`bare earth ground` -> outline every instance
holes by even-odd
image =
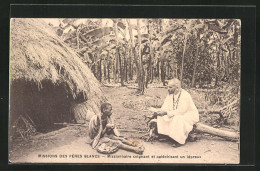
[[[10,143],[10,162],[47,163],[55,162],[60,163],[146,163],[218,163],[235,164],[239,163],[239,143],[235,142],[226,141],[220,138],[202,134],[198,135],[199,140],[195,142],[189,142],[179,148],[174,148],[170,142],[145,142],[147,127],[144,115],[150,115],[146,108],[151,106],[160,107],[167,92],[164,88],[147,88],[144,96],[139,96],[135,94],[136,90],[125,87],[102,87],[103,90],[109,102],[113,105],[113,116],[118,128],[123,136],[141,141],[145,147],[144,155],[138,155],[128,151],[120,150],[114,154],[108,155],[100,154],[91,148],[89,144],[88,131],[87,125],[79,126],[69,126],[49,133],[36,135],[26,140],[17,139]],[[191,93],[197,106],[202,107],[202,103],[204,97],[197,95],[195,91]],[[200,115],[200,119],[202,123],[210,124],[214,117]],[[237,128],[231,125],[232,130]]]

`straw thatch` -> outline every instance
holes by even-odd
[[[52,93],[64,89],[64,94],[72,97],[75,101],[80,98],[87,102],[83,103],[86,108],[95,108],[97,109],[101,102],[105,100],[102,92],[99,83],[89,69],[81,60],[74,51],[65,45],[59,38],[49,25],[40,19],[24,19],[16,18],[11,20],[10,31],[10,78],[11,92],[10,111],[18,102],[18,100],[13,100],[15,102],[12,104],[12,99],[16,98],[17,94],[22,96],[26,93],[19,92],[26,89],[16,88],[23,84],[27,86],[28,91],[37,91],[31,87],[32,85],[40,91],[45,87],[46,91]],[[39,96],[44,96],[44,92],[43,94],[39,94]],[[15,83],[19,85],[11,86]],[[23,103],[21,98],[19,103]],[[64,97],[62,95],[58,98]],[[56,90],[58,86],[59,90]],[[34,99],[31,100],[33,103]],[[54,102],[58,100],[55,99]],[[23,104],[19,106],[24,106]]]

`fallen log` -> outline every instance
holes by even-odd
[[[238,141],[239,139],[239,134],[237,132],[227,131],[219,129],[214,128],[210,126],[200,123],[198,123],[194,125],[194,131],[200,132],[202,133],[206,133],[216,136],[221,137],[227,140],[232,141]],[[145,116],[145,119],[148,119],[147,123],[148,123],[155,117],[153,116]],[[218,113],[216,114],[218,114],[223,117],[221,114],[222,113]],[[212,113],[216,113],[216,112],[217,111],[212,111]]]
[[[239,139],[239,134],[235,132],[228,131],[217,129],[207,125],[201,123],[197,123],[196,125],[195,123],[195,127],[194,130],[199,132],[206,133],[217,136],[224,138],[228,140],[234,141],[238,141]]]
[[[224,117],[223,112],[220,110],[210,110],[204,109],[200,109],[198,110],[200,114],[218,114],[222,119]]]
[[[238,101],[239,103],[239,99],[236,99],[232,101],[232,102],[225,106],[221,108],[217,109],[200,109],[198,110],[200,114],[218,114],[220,118],[219,119],[219,120],[223,120],[225,117],[225,119],[230,118],[231,115],[233,110],[235,110],[235,107],[232,106],[237,103]]]

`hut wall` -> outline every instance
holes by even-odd
[[[74,104],[71,108],[71,113],[72,113],[74,117],[76,122],[78,123],[82,123],[90,120],[92,116],[99,113],[100,111],[99,106],[101,105],[100,102],[96,102],[92,100],[88,100],[84,102],[79,104]]]
[[[61,122],[71,122],[74,118],[70,112],[70,108],[73,100],[73,98],[69,96],[66,90],[66,86],[61,84],[62,85],[55,85],[50,81],[41,81],[41,87],[33,82],[22,80],[16,80],[12,82],[10,92],[10,124],[12,125],[17,118],[21,115],[28,115],[36,126],[37,131],[42,132],[46,131],[51,130],[55,127],[54,123],[56,122],[60,123]]]

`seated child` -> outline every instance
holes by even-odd
[[[119,148],[134,152],[138,154],[142,154],[144,150],[144,146],[138,146],[138,145],[131,142],[122,137],[120,137],[120,135],[117,129],[116,129],[112,119],[111,120],[112,110],[112,105],[109,103],[103,103],[101,106],[101,116],[97,115],[94,115],[91,119],[89,125],[89,135],[92,140],[92,147],[95,148],[100,145],[105,143],[107,144],[111,144],[111,143],[115,145]]]

